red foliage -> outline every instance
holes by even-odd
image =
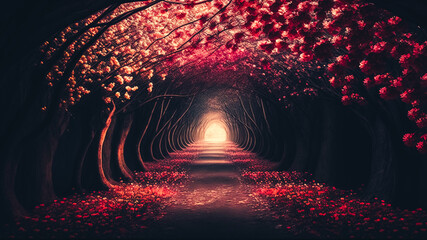
[[[419,108],[414,107],[413,109],[412,107],[412,109],[408,111],[408,118],[411,120],[415,121],[425,115]]]
[[[343,95],[345,96],[342,96],[341,100],[342,104],[346,106],[347,105],[351,104],[351,102],[352,102],[350,97],[347,95]]]
[[[375,99],[363,95],[375,92],[361,90],[360,86],[364,86],[368,89],[378,86],[378,93],[381,98],[388,100],[394,99],[400,95],[402,101],[425,111],[425,95],[427,84],[427,42],[419,42],[417,34],[410,33],[401,18],[370,4],[359,1],[323,0],[306,1],[302,0],[288,1],[276,0],[266,1],[235,0],[220,11],[228,3],[221,1],[210,3],[202,3],[191,1],[184,4],[164,3],[151,11],[144,12],[133,19],[138,25],[126,20],[119,24],[101,39],[102,44],[97,45],[81,58],[77,67],[67,86],[71,96],[65,100],[64,105],[73,105],[94,86],[93,79],[103,83],[102,88],[110,95],[103,97],[107,101],[127,101],[132,94],[119,89],[135,89],[131,86],[122,86],[127,84],[125,77],[151,78],[160,69],[166,68],[166,75],[197,59],[207,65],[214,63],[206,58],[214,48],[222,44],[232,59],[243,52],[248,56],[253,56],[253,64],[242,63],[244,69],[252,74],[271,75],[274,80],[263,77],[253,77],[268,91],[277,95],[283,103],[296,100],[298,96],[306,96],[304,90],[310,83],[301,76],[310,76],[313,71],[330,78],[330,86],[322,86],[315,84],[321,88],[333,87],[342,90],[341,101],[345,104],[355,103],[366,104],[366,99]],[[144,62],[148,62],[161,56],[167,56],[156,68],[141,74]],[[54,85],[56,79],[60,77],[63,69],[57,67],[47,76],[50,85]],[[284,76],[290,72],[298,73],[294,83],[285,83],[279,79],[290,79]],[[168,56],[190,37],[194,39],[184,46],[185,50]],[[176,27],[186,23],[190,24],[178,30],[167,39],[162,39]],[[135,64],[130,61],[129,57],[142,52],[142,56]],[[105,62],[93,60],[102,55],[114,55]],[[154,39],[161,39],[149,50],[144,50]],[[424,120],[417,118],[417,127],[425,128]],[[144,29],[140,37],[133,36],[136,29]],[[48,44],[43,48],[49,58],[54,48],[49,52]],[[172,17],[173,24],[164,24],[164,19]],[[130,10],[135,3],[126,5],[121,11]],[[285,85],[308,85],[303,87],[290,87],[286,91]],[[268,59],[275,63],[266,64],[260,59]],[[78,83],[79,79],[90,79],[84,84]],[[107,82],[116,77],[117,73],[124,76],[117,77],[117,81]],[[149,16],[154,22],[143,21]],[[196,38],[192,35],[200,30],[200,34]],[[94,30],[87,37],[92,36],[98,30]],[[63,32],[71,35],[72,29]],[[257,51],[253,46],[257,46],[263,53]],[[113,36],[125,36],[114,39]],[[209,45],[212,49],[203,49]],[[147,59],[152,53],[153,59]],[[294,92],[291,98],[285,98]],[[96,69],[90,66],[101,66]],[[340,89],[345,85],[347,89]]]
[[[365,78],[363,82],[366,88],[368,88],[368,89],[374,86],[375,86],[375,81],[368,77],[366,78]]]
[[[417,150],[421,153],[425,153],[423,154],[427,153],[427,142],[425,141],[422,141],[418,142],[416,146]]]
[[[423,128],[427,127],[427,116],[422,116],[424,117],[419,117],[421,118],[417,119],[416,123],[419,128]]]
[[[408,133],[403,136],[403,141],[406,146],[413,147],[416,145],[416,138],[414,133]]]
[[[395,88],[391,87],[382,87],[379,91],[380,97],[386,100],[389,100],[397,98],[399,95],[399,93]]]

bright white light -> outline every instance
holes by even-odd
[[[210,123],[205,132],[204,140],[207,141],[219,142],[226,141],[227,139],[227,134],[223,126],[217,123],[212,123],[211,125]]]

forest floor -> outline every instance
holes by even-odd
[[[343,190],[314,181],[309,173],[274,171],[274,164],[258,158],[252,153],[242,150],[232,143],[198,142],[183,150],[171,154],[170,158],[156,162],[147,163],[148,172],[136,173],[136,183],[123,183],[112,190],[80,194],[60,199],[50,204],[36,206],[32,215],[18,222],[0,227],[0,238],[95,238],[100,239],[123,238],[154,239],[258,239],[369,238],[374,239],[401,238],[406,239],[410,238],[427,239],[427,212],[421,209],[411,210],[400,210],[379,199],[372,201],[362,200],[355,191]]]

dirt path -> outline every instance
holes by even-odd
[[[250,195],[250,189],[240,182],[238,171],[231,161],[226,158],[225,147],[236,147],[231,143],[223,144],[205,142],[200,144],[201,151],[198,157],[190,166],[189,174],[190,178],[189,183],[183,186],[180,192],[172,201],[172,205],[166,209],[167,215],[152,226],[147,236],[153,238],[192,239],[222,239],[226,238],[241,239],[256,238],[260,239],[284,237],[282,230],[278,230],[265,205],[258,202]]]

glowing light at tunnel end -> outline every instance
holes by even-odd
[[[227,133],[223,125],[215,122],[210,124],[209,124],[206,129],[204,136],[204,140],[210,142],[223,142],[227,141]]]

